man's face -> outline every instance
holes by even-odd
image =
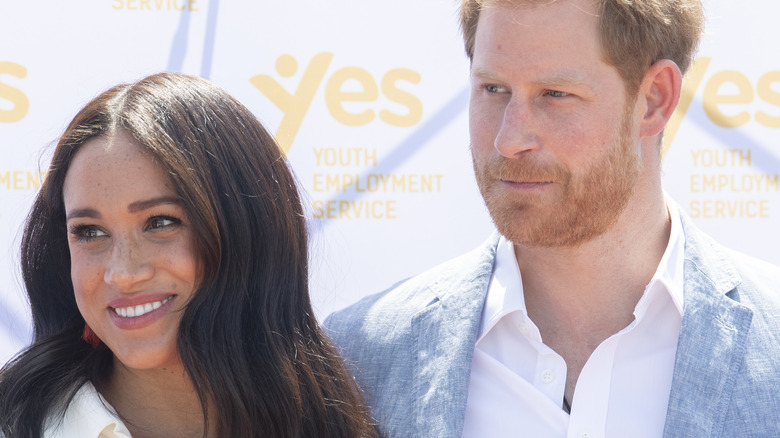
[[[602,60],[594,7],[589,0],[560,0],[539,5],[514,6],[506,3],[490,5],[483,10],[478,23],[472,67],[472,88],[470,106],[470,126],[473,161],[480,190],[498,230],[514,243],[530,246],[574,246],[601,235],[613,224],[631,198],[640,170],[638,136],[634,124],[634,99],[626,99],[623,82],[617,71]]]

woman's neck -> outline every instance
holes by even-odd
[[[204,419],[201,405],[192,383],[182,366],[145,370],[130,369],[115,359],[114,368],[108,382],[100,392],[118,413],[134,438],[176,437],[196,437],[200,438],[204,436]],[[215,425],[211,420],[210,425],[212,432]],[[214,432],[207,435],[214,436]]]

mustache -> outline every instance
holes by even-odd
[[[571,178],[571,173],[564,165],[557,163],[543,162],[531,156],[521,156],[511,159],[500,155],[491,157],[478,161],[474,155],[472,155],[473,162],[476,172],[480,173],[484,176],[494,180],[502,180],[512,182],[558,182],[567,183]]]

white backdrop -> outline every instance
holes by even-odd
[[[468,67],[457,26],[457,3],[452,0],[335,1],[289,0],[284,2],[197,0],[81,0],[77,2],[0,0],[0,205],[0,364],[30,341],[30,321],[18,270],[20,227],[46,169],[54,142],[78,109],[107,87],[165,69],[203,76],[225,88],[256,113],[283,146],[298,177],[310,217],[312,297],[319,317],[474,247],[493,230],[472,175],[467,133]],[[780,4],[772,0],[707,0],[708,29],[676,118],[668,128],[664,183],[667,190],[701,227],[729,246],[779,265],[780,217],[780,57],[778,53]]]

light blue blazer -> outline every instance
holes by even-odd
[[[499,236],[495,234],[479,248],[332,315],[325,322],[326,328],[338,346],[365,393],[381,434],[386,437],[401,438],[461,437],[464,420],[471,362]],[[700,231],[683,215],[683,227],[686,239],[684,273],[684,310],[664,433],[664,437],[780,437],[780,269],[724,248]]]

